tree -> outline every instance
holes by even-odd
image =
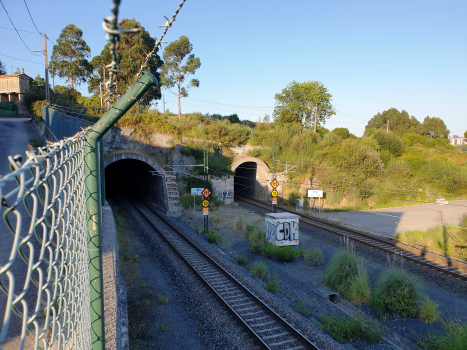
[[[31,79],[33,78],[29,77],[29,83],[30,87],[37,86],[45,86],[45,79],[38,74],[35,78],[36,79]]]
[[[141,31],[133,33],[122,33],[121,39],[117,53],[119,58],[119,69],[125,72],[115,74],[115,81],[118,93],[123,94],[133,83],[136,75],[145,61],[148,54],[154,49],[155,40],[145,28],[141,24],[133,18],[124,20],[120,27],[123,29],[141,28]],[[108,43],[99,55],[93,57],[91,63],[93,70],[92,76],[88,88],[89,92],[99,94],[99,85],[104,82],[104,66],[110,64],[112,60],[110,49],[110,43]],[[147,107],[152,101],[161,99],[160,87],[151,87],[138,103],[142,106]],[[149,71],[157,78],[159,78],[158,70],[163,63],[159,55],[152,55],[148,62],[145,70]],[[109,76],[109,71],[106,69],[106,80]]]
[[[312,81],[299,83],[293,80],[281,93],[275,95],[276,104],[273,113],[275,120],[278,124],[283,124],[295,122],[301,123],[304,126],[313,126],[315,133],[318,126],[325,124],[326,119],[335,114],[334,108],[331,103],[332,99],[332,95],[328,91],[323,84],[317,81]]]
[[[404,149],[404,143],[400,137],[392,133],[388,133],[382,130],[378,130],[371,136],[376,140],[380,146],[382,150],[387,150],[393,155],[397,157],[401,155]]]
[[[75,84],[79,85],[81,83],[87,80],[91,71],[91,66],[87,59],[90,55],[91,50],[82,37],[84,32],[72,24],[70,24],[63,29],[58,39],[56,45],[54,45],[50,63],[51,71],[51,75],[57,75],[62,78],[66,78],[68,83],[70,81],[70,86],[73,90]]]
[[[369,132],[372,128],[376,130],[381,129],[394,132],[401,134],[407,133],[426,134],[426,130],[424,126],[413,116],[409,116],[408,112],[404,110],[401,112],[395,108],[391,108],[387,110],[374,116],[368,123],[365,128],[365,132],[363,133],[367,136],[370,136]]]
[[[0,61],[0,75],[5,75],[7,73],[6,70],[6,69],[1,60]]]
[[[450,132],[447,128],[443,120],[439,118],[435,117],[430,117],[428,116],[424,119],[423,124],[426,129],[428,134],[430,134],[432,138],[437,138],[439,137],[448,138]]]
[[[466,138],[467,140],[467,131],[465,131],[464,134],[464,138]]]
[[[196,71],[201,65],[200,59],[191,54],[193,48],[191,43],[189,42],[189,38],[185,36],[181,36],[179,39],[169,44],[164,50],[163,58],[164,62],[161,69],[161,85],[173,93],[170,89],[176,86],[178,90],[176,94],[178,98],[178,107],[179,121],[181,118],[181,110],[180,97],[188,97],[188,91],[194,87],[199,87],[199,80],[192,78],[186,88],[182,86],[185,82],[190,74],[194,75]]]
[[[336,128],[331,131],[331,132],[336,135],[342,138],[342,139],[346,139],[350,137],[350,133],[348,129],[346,128]]]

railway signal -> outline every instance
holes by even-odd
[[[277,200],[278,192],[276,189],[279,185],[279,183],[275,178],[270,184],[273,188],[274,189],[271,193],[272,197],[272,212],[275,213],[276,213]]]
[[[207,236],[208,232],[208,224],[209,206],[209,202],[208,197],[210,196],[211,192],[208,188],[205,188],[202,192],[201,194],[203,195],[204,199],[202,202],[203,209],[204,223],[204,232]]]

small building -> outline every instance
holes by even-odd
[[[464,136],[460,136],[454,135],[455,136],[451,137],[448,138],[451,145],[456,146],[461,146],[467,144],[467,141],[465,137]]]
[[[8,75],[0,75],[0,102],[14,102],[16,103],[22,101],[22,96],[29,88],[29,77],[25,74],[22,68],[22,72],[18,74]]]

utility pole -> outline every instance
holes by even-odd
[[[44,38],[44,49],[43,51],[37,50],[32,50],[35,52],[41,52],[44,54],[45,70],[45,87],[46,101],[50,101],[49,86],[48,66],[47,47],[47,40],[46,33],[43,34]]]
[[[101,107],[103,107],[103,103],[102,88],[102,83],[100,83],[100,103]]]

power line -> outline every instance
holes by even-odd
[[[24,0],[24,2],[30,17],[37,31],[41,36],[43,34],[38,30],[37,26],[36,26],[31,14],[27,5],[26,0]]]
[[[17,29],[17,31],[22,32],[30,33],[34,34],[38,34],[36,32],[24,30]],[[1,29],[14,30],[16,29],[12,28],[4,27],[0,26]]]
[[[203,102],[219,105],[227,106],[231,107],[244,108],[263,109],[270,109],[274,107],[259,107],[249,106],[233,105],[221,103],[210,101],[203,100],[190,97],[186,97],[189,99],[191,99]]]
[[[27,60],[15,57],[9,56],[4,54],[0,54],[0,56],[3,56],[17,60],[19,60],[27,62],[36,64],[43,65],[43,63],[40,63]],[[30,57],[32,56],[27,56]],[[0,1],[1,3],[1,0]]]
[[[27,45],[24,41],[16,28],[7,11],[2,1],[3,0],[0,0],[0,2],[6,13],[8,17],[16,32],[20,38],[23,43],[32,54],[37,56]]]

